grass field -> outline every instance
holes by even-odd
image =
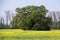
[[[23,31],[25,30],[15,29],[0,29],[0,40],[60,40],[60,30],[56,30],[46,31],[29,31],[27,30]]]

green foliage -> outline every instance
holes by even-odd
[[[2,24],[0,22],[0,29],[9,29],[9,26],[8,26],[4,24]]]
[[[47,12],[46,8],[44,8],[46,7],[42,5],[40,6],[29,6],[21,8],[16,8],[17,15],[16,13],[16,15],[13,19],[11,23],[11,27],[13,28],[17,28],[27,30],[40,30],[40,28],[43,29],[50,29],[49,25],[51,21],[49,17],[48,18],[46,17],[45,16]]]

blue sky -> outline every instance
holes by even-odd
[[[43,5],[50,11],[60,11],[60,0],[0,0],[0,16],[5,16],[5,11],[9,10],[14,11],[16,11],[14,10],[18,7],[20,7],[20,8],[25,6],[34,5],[38,6]]]

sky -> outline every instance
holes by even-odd
[[[18,8],[19,6],[19,8],[32,5],[38,6],[43,5],[50,11],[60,11],[60,0],[0,0],[0,16],[4,16],[5,18],[5,11],[10,10],[14,12],[16,8]]]

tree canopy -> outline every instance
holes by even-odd
[[[28,6],[21,8],[16,8],[16,15],[11,22],[11,27],[14,28],[22,29],[27,30],[50,30],[49,24],[50,26],[51,22],[51,18],[49,17],[45,17],[46,13],[48,12],[46,8],[44,8],[46,7],[42,5],[40,6]]]

